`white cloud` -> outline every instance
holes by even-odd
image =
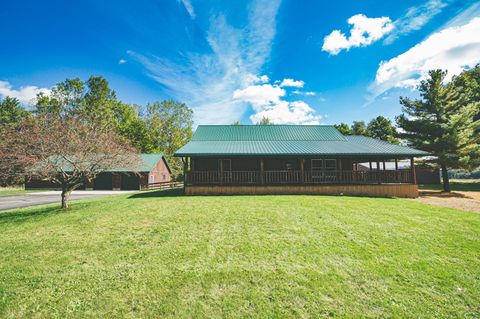
[[[286,91],[276,84],[264,84],[262,85],[253,85],[241,90],[236,90],[233,96],[235,100],[249,103],[255,112],[250,118],[253,123],[260,122],[263,117],[269,118],[274,124],[319,124],[321,117],[315,114],[315,112],[308,104],[303,101],[297,101],[289,102],[282,99],[286,95]]]
[[[434,69],[441,69],[448,70],[448,79],[452,76],[459,73],[467,67],[471,67],[480,62],[480,17],[472,19],[469,23],[459,26],[446,28],[431,35],[426,39],[400,55],[389,60],[381,62],[377,71],[375,82],[369,87],[373,99],[392,88],[398,87],[403,88],[414,87],[423,79],[427,76],[428,71]]]
[[[264,107],[264,109],[249,117],[253,123],[258,123],[265,117],[269,119],[276,124],[292,124],[315,125],[319,125],[321,117],[319,115],[315,115],[314,110],[306,103],[302,101],[286,102],[288,101],[280,101],[279,103]]]
[[[121,59],[118,61],[118,65],[119,63],[121,65],[126,63],[126,60],[125,59]]]
[[[380,39],[385,35],[392,31],[394,27],[390,18],[386,17],[373,18],[369,18],[362,14],[358,14],[351,17],[346,21],[353,26],[350,30],[350,35],[347,39],[347,36],[339,30],[335,30],[325,37],[322,50],[328,52],[333,55],[336,55],[343,50],[348,50],[352,47],[356,47],[367,46]]]
[[[195,13],[193,6],[191,2],[191,0],[178,0],[178,2],[181,2],[192,19],[195,19],[196,16]]]
[[[413,7],[408,8],[404,14],[393,22],[394,30],[384,41],[385,44],[389,44],[399,37],[399,36],[406,35],[412,32],[420,29],[432,19],[433,17],[442,12],[443,8],[445,8],[451,0],[430,0],[419,6]]]
[[[317,94],[314,92],[310,91],[304,92],[299,90],[295,90],[291,92],[294,94],[301,95],[310,96],[314,96]]]
[[[290,87],[303,88],[304,84],[305,84],[304,81],[291,79],[292,78],[284,78],[280,85],[282,87]]]
[[[14,89],[12,85],[7,81],[0,81],[0,96],[6,97],[7,96],[18,99],[22,104],[31,104],[35,99],[37,94],[41,92],[48,94],[50,93],[50,90],[46,88],[40,88],[36,86],[29,86],[21,87],[18,89]]]
[[[253,85],[246,88],[242,90],[238,90],[234,91],[233,96],[234,99],[239,101],[251,103],[255,111],[266,105],[270,105],[280,103],[280,99],[286,94],[285,90],[281,88],[276,85],[266,84],[261,85]]]
[[[268,83],[268,77],[259,75],[263,66],[269,57],[276,30],[276,17],[281,0],[255,0],[248,8],[247,23],[234,27],[228,23],[225,15],[213,13],[209,20],[210,24],[205,33],[210,52],[206,53],[183,52],[174,60],[130,51],[129,54],[147,69],[148,75],[165,87],[167,92],[171,97],[185,102],[194,109],[195,119],[196,124],[230,123],[240,118],[248,108],[249,104],[236,101],[233,97],[234,91],[256,83]]]

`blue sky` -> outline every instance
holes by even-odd
[[[105,76],[122,101],[140,104],[166,99],[175,99],[185,102],[195,110],[195,124],[228,124],[238,119],[245,124],[254,123],[266,115],[276,123],[323,124],[368,120],[380,114],[392,118],[400,112],[399,96],[416,96],[412,89],[430,68],[446,68],[451,76],[480,62],[480,2],[461,0],[356,1],[242,0],[234,1],[182,0],[96,1],[38,1],[0,0],[0,28],[3,32],[0,48],[0,96],[11,95],[28,105],[38,91],[47,92],[55,84],[67,78],[79,77],[85,79],[92,74]]]

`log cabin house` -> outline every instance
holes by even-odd
[[[414,157],[428,156],[428,153],[408,147],[394,144],[364,136],[343,136],[334,126],[280,125],[242,125],[238,126],[226,125],[200,125],[197,129],[191,141],[177,151],[174,155],[182,158],[184,164],[185,190],[186,195],[215,194],[319,194],[400,197],[414,198],[418,196],[414,166]],[[409,159],[410,163],[408,168],[398,168],[398,160]],[[359,163],[367,163],[369,170],[359,169]],[[393,162],[393,169],[386,169],[385,162]]]

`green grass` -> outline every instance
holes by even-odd
[[[480,310],[480,215],[421,204],[411,200],[316,196],[251,196],[185,197],[166,190],[163,197],[154,197],[155,193],[125,195],[74,202],[68,211],[61,211],[53,205],[0,213],[0,317],[70,318],[167,317],[209,318],[220,317],[309,317],[478,318]]]
[[[26,190],[22,187],[0,187],[0,197],[2,196],[19,195],[28,193],[46,191],[44,190]]]
[[[471,179],[465,180],[457,179],[455,179],[450,181],[450,186],[452,191],[480,191],[480,180]],[[419,189],[429,189],[440,190],[444,189],[442,184],[422,184],[424,185],[419,185]]]

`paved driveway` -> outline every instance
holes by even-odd
[[[58,203],[60,206],[61,196],[61,191],[46,191],[44,192],[28,193],[20,195],[0,196],[0,211],[18,208],[54,203]],[[71,200],[75,200],[105,196],[122,194],[131,192],[133,191],[83,191],[79,190],[73,192],[70,198]]]

